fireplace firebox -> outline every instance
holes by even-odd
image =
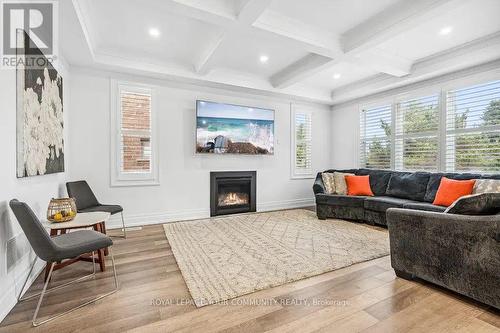
[[[225,172],[210,172],[210,194],[211,216],[213,216],[256,211],[256,171],[229,171]]]

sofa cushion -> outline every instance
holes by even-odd
[[[422,202],[408,202],[410,203],[405,203],[402,208],[427,211],[436,212],[444,212],[446,208],[446,207],[430,204],[432,203]]]
[[[430,176],[426,191],[426,193],[423,201],[431,203],[434,201],[436,194],[443,176],[449,179],[460,180],[464,180],[477,179],[482,176],[479,174],[463,173],[465,174],[451,173],[431,173]]]
[[[358,169],[360,170],[355,174],[360,175],[370,175],[370,184],[372,192],[376,195],[385,195],[389,181],[391,177],[392,173],[391,171],[383,170],[362,169]]]
[[[355,176],[345,175],[345,179],[347,187],[347,194],[351,196],[372,196],[374,195],[372,191],[370,186],[369,175],[361,176]]]
[[[391,177],[386,191],[386,195],[394,197],[408,199],[418,201],[424,201],[425,196],[429,180],[430,174],[425,172],[403,173],[396,172],[391,175]]]
[[[442,177],[433,205],[450,206],[456,200],[463,196],[472,194],[475,182],[475,180],[455,180]]]
[[[474,186],[473,193],[473,194],[486,193],[500,193],[500,179],[477,179]]]
[[[500,193],[483,193],[479,194],[474,194],[462,197],[458,199],[451,205],[445,210],[445,213],[453,214],[472,215],[494,215],[500,213]]]
[[[361,196],[355,196],[337,195],[318,194],[316,197],[316,204],[323,204],[339,206],[356,207],[364,207],[364,199],[367,197]]]
[[[327,194],[334,194],[335,192],[335,186],[334,177],[334,173],[328,173],[324,172],[326,173],[322,173],[322,179],[326,195]]]
[[[367,197],[364,201],[364,209],[380,212],[384,212],[390,208],[403,208],[404,204],[412,202],[411,200],[385,196],[377,196],[373,197]]]
[[[332,174],[334,175],[335,189],[335,194],[342,195],[347,195],[347,186],[345,178],[345,176],[351,176],[355,175],[351,173],[335,172]]]

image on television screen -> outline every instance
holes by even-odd
[[[269,155],[274,154],[274,110],[217,103],[205,101],[197,101],[197,108],[196,149],[197,153],[228,154]]]

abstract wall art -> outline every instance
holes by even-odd
[[[17,30],[17,65],[16,69],[17,81],[17,178],[64,172],[64,141],[63,132],[64,128],[63,113],[63,79],[51,63],[39,49],[32,50],[34,43],[23,30]]]

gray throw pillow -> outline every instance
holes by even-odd
[[[500,213],[500,193],[482,193],[478,194],[475,194],[464,196],[458,199],[451,205],[446,209],[444,213],[454,214],[471,215],[494,215]]]

